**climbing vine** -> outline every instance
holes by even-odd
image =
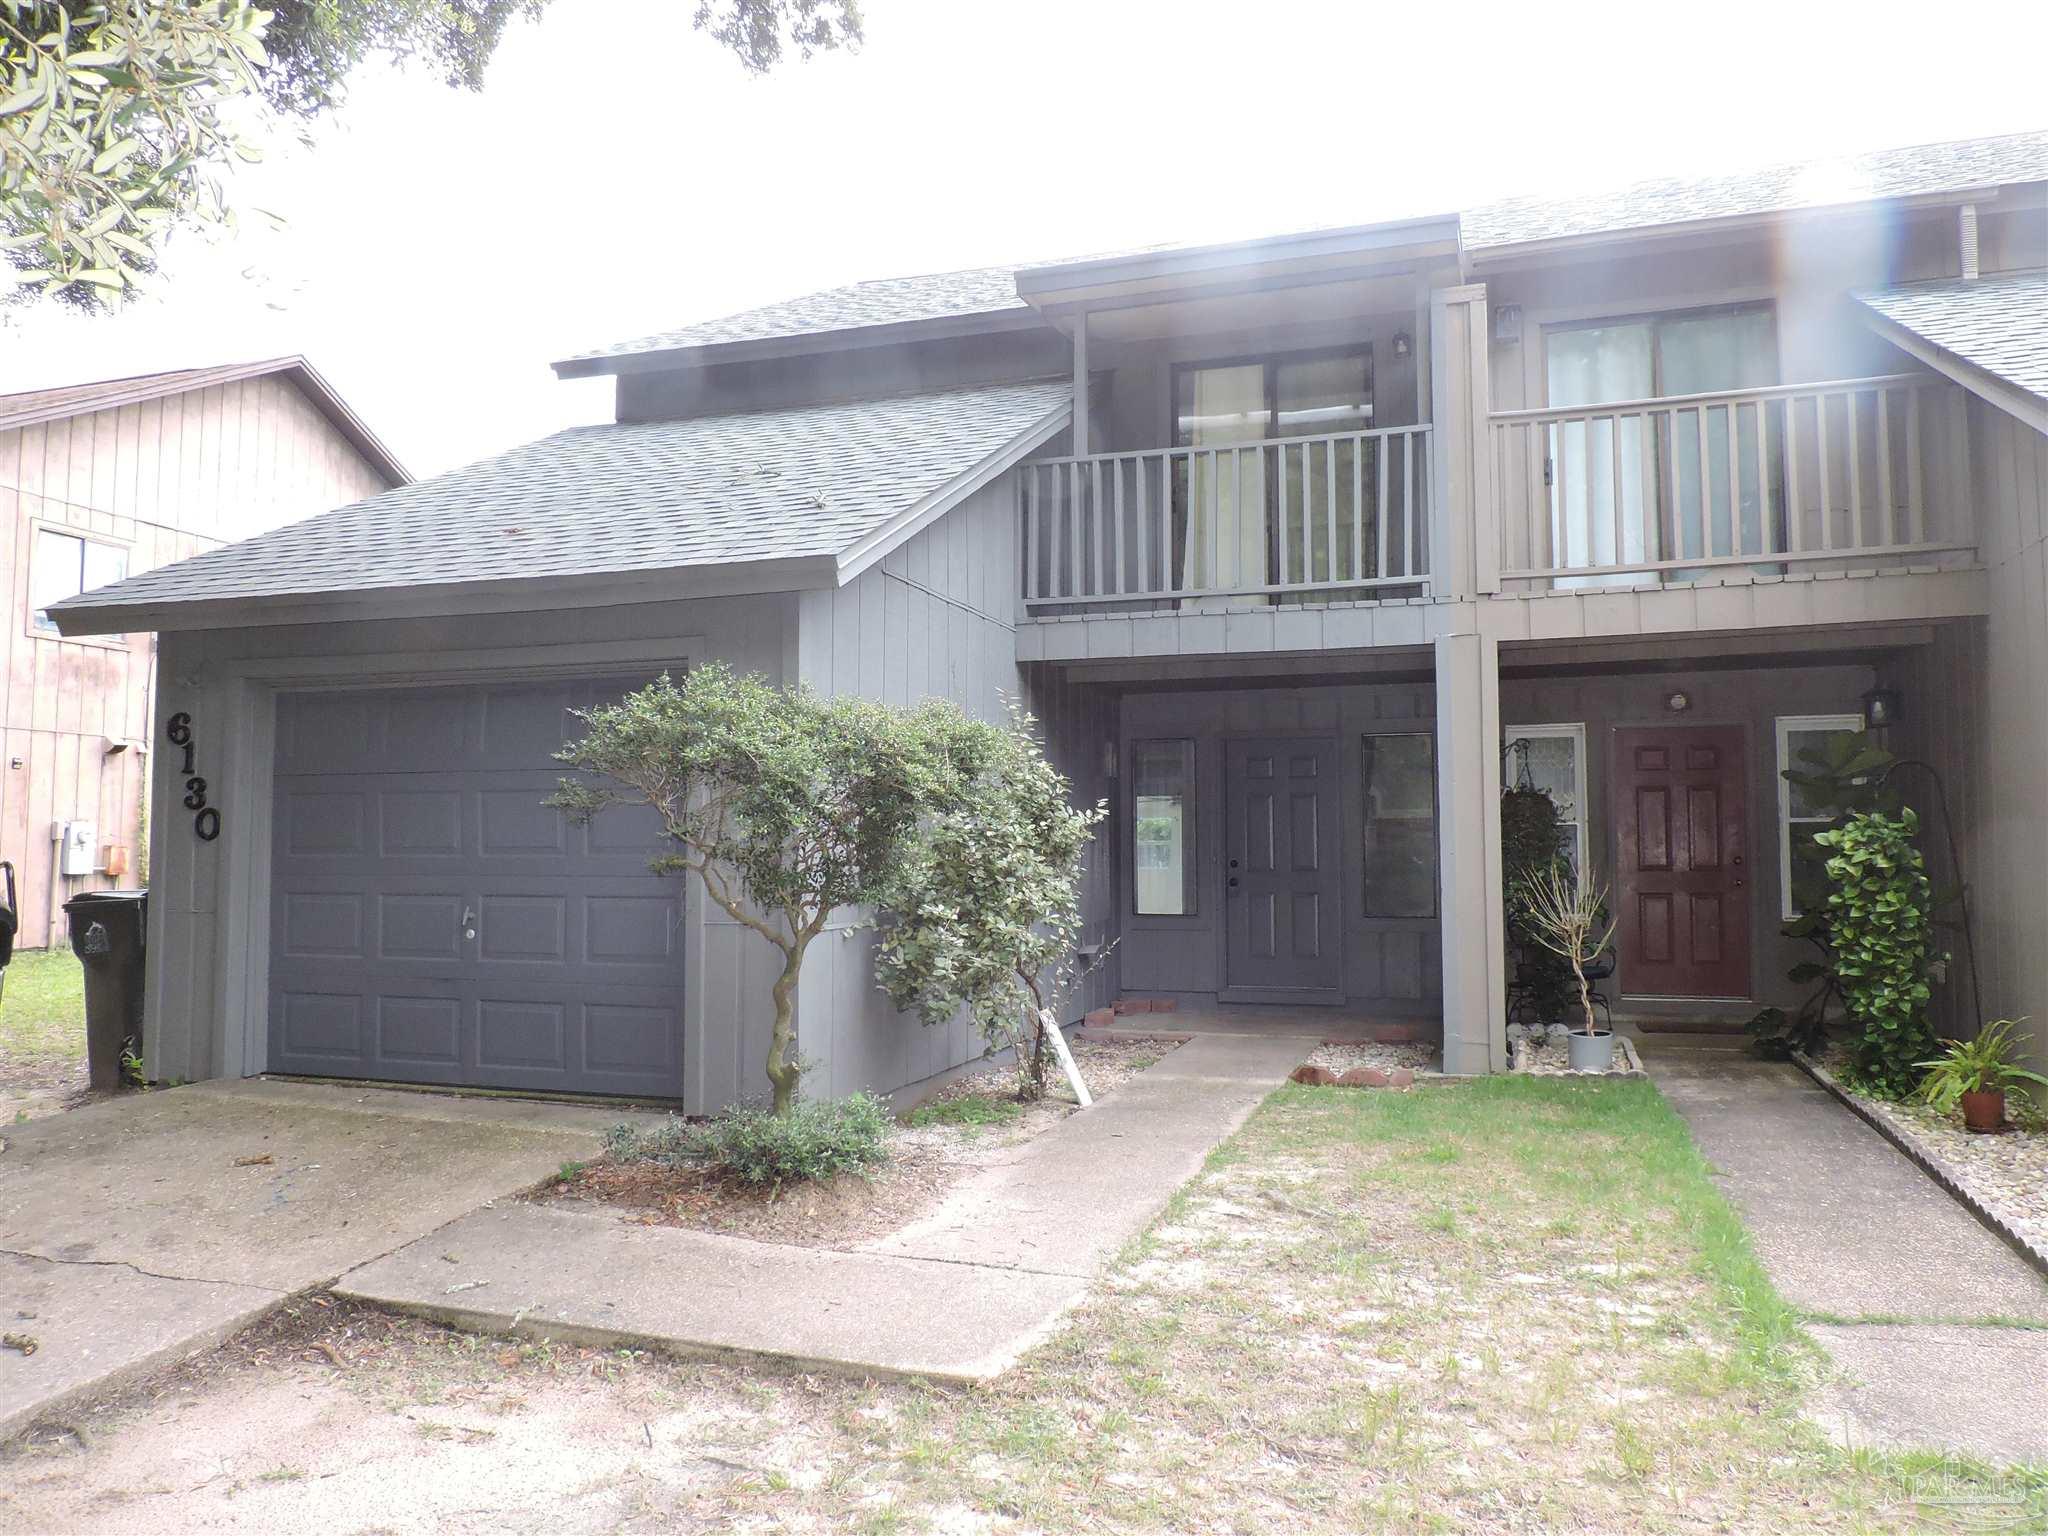
[[[1837,973],[1853,1029],[1847,1041],[1855,1073],[1864,1085],[1894,1097],[1910,1093],[1920,1074],[1916,1064],[1933,1056],[1938,1045],[1927,1012],[1935,963],[1931,889],[1920,854],[1913,844],[1918,818],[1909,807],[1893,815],[1880,810],[1862,811],[1813,839],[1827,854],[1828,908]]]

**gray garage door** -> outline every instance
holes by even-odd
[[[568,710],[620,695],[635,679],[282,695],[279,705],[273,844],[268,1066],[276,1072],[550,1091],[680,1096],[682,1073],[681,882],[647,871],[660,840],[651,810],[613,807],[582,827],[541,804],[561,772],[549,757],[575,731]]]

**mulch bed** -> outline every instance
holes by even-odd
[[[615,1207],[624,1218],[641,1224],[679,1226],[790,1246],[842,1249],[893,1233],[931,1210],[954,1184],[1076,1113],[1079,1107],[1055,1066],[1046,1098],[995,1124],[896,1125],[891,1132],[889,1163],[870,1173],[771,1188],[744,1184],[712,1169],[601,1160],[541,1187],[531,1198],[560,1206]],[[1173,1041],[1120,1039],[1074,1046],[1077,1065],[1098,1102],[1173,1048]],[[1001,1101],[1014,1091],[1015,1073],[1006,1066],[962,1076],[923,1101],[926,1106],[973,1098]]]

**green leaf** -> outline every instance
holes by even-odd
[[[103,175],[138,152],[142,146],[141,139],[131,136],[122,139],[109,146],[94,158],[92,167],[94,174]]]

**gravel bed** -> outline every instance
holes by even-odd
[[[1372,1068],[1387,1071],[1403,1068],[1418,1072],[1435,1072],[1438,1068],[1438,1049],[1432,1044],[1415,1042],[1393,1043],[1360,1042],[1356,1043],[1328,1043],[1318,1046],[1307,1059],[1307,1064],[1326,1068],[1337,1073],[1364,1068]]]
[[[2015,1128],[1999,1134],[1972,1134],[1963,1129],[1959,1111],[1945,1116],[1920,1103],[1893,1103],[1861,1093],[1844,1078],[1845,1056],[1831,1049],[1819,1061],[1840,1088],[1930,1158],[1946,1166],[1959,1185],[2039,1252],[2048,1252],[2048,1131]]]
[[[1537,1075],[1616,1075],[1625,1076],[1646,1075],[1631,1039],[1620,1035],[1615,1036],[1612,1063],[1606,1074],[1574,1074],[1569,1064],[1569,1047],[1565,1040],[1543,1036],[1539,1038],[1532,1032],[1528,1038],[1510,1041],[1510,1068],[1513,1072]]]

